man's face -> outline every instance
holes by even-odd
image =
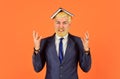
[[[61,37],[65,36],[68,32],[70,26],[70,22],[68,21],[68,17],[64,17],[60,18],[56,18],[55,21],[55,31],[57,35]]]

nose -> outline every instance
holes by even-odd
[[[60,28],[63,28],[64,27],[62,23],[60,24]]]

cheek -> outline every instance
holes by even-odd
[[[59,28],[59,24],[55,24],[55,28]]]
[[[70,26],[68,24],[63,27],[66,29],[68,29]]]
[[[57,31],[59,29],[59,25],[55,25],[55,30]]]

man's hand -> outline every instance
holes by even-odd
[[[88,45],[89,41],[89,33],[87,31],[85,34],[85,38],[82,38],[82,40],[84,48],[85,51],[89,51],[89,43]]]
[[[38,33],[37,34],[34,30],[33,33],[34,44],[35,50],[39,50],[40,48],[40,42],[42,38],[42,36],[39,36]]]

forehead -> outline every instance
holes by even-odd
[[[54,19],[56,20],[54,21],[63,21],[61,22],[65,21],[68,21],[68,17],[58,17]]]

